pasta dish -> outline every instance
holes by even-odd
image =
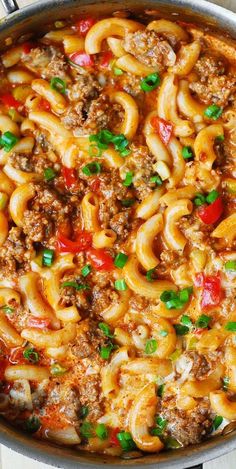
[[[236,247],[236,174],[235,159],[236,137],[236,49],[233,40],[192,24],[144,15],[143,23],[119,13],[109,18],[96,19],[91,17],[70,21],[56,21],[43,36],[24,38],[15,43],[8,37],[1,57],[0,111],[0,415],[9,422],[37,438],[87,451],[129,457],[188,446],[218,432],[236,418]]]

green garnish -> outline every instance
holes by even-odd
[[[122,206],[127,207],[132,207],[130,206],[134,205],[135,201],[135,199],[127,198],[129,199],[125,199],[121,200],[121,202]]]
[[[12,314],[14,312],[14,308],[11,307],[7,305],[5,305],[0,308],[1,309],[2,309],[5,314]]]
[[[161,178],[157,173],[156,175],[152,176],[151,175],[150,181],[151,183],[155,183],[157,186],[161,186],[163,182]]]
[[[179,324],[174,324],[174,328],[176,332],[176,334],[181,336],[184,335],[188,334],[189,332],[189,328],[187,326]]]
[[[125,451],[130,451],[137,448],[134,442],[130,433],[128,432],[122,431],[118,433],[117,434],[117,438],[120,443],[121,448]]]
[[[102,149],[100,148],[95,144],[89,146],[88,152],[91,157],[100,157],[102,153]]]
[[[236,322],[232,321],[228,322],[225,326],[225,329],[228,331],[232,332],[236,332]]]
[[[120,291],[124,291],[128,289],[126,288],[128,288],[126,283],[124,279],[119,279],[115,281],[114,285],[116,289],[116,290]]]
[[[160,298],[162,302],[164,302],[167,309],[182,309],[185,304],[189,301],[190,297],[190,296],[193,292],[193,288],[192,287],[188,287],[178,292],[176,292],[173,290],[164,291],[161,295]]]
[[[160,384],[162,385],[159,385],[157,390],[157,394],[159,397],[163,397],[164,392],[165,384]]]
[[[102,331],[105,336],[110,338],[114,338],[114,335],[110,333],[110,328],[106,323],[102,322],[101,321],[98,325],[99,329]]]
[[[206,199],[204,195],[200,193],[197,193],[196,196],[193,201],[196,206],[200,206],[206,203]]]
[[[162,418],[163,417],[156,417],[156,422],[157,426],[151,430],[151,434],[157,436],[158,436],[162,435],[166,427],[168,422],[167,420]]]
[[[140,85],[141,89],[145,92],[149,92],[154,90],[160,85],[161,81],[160,77],[158,73],[151,73],[141,80]]]
[[[26,420],[24,426],[25,430],[30,433],[34,433],[38,431],[41,426],[41,423],[38,417],[36,416],[32,416]]]
[[[67,371],[67,369],[63,367],[58,363],[56,363],[52,365],[50,369],[52,375],[57,376],[59,376],[64,375]]]
[[[107,149],[109,144],[113,144],[115,148],[120,154],[121,156],[125,156],[129,154],[130,152],[131,151],[126,148],[127,147],[129,143],[125,136],[122,134],[114,134],[110,131],[108,129],[104,129],[94,135],[90,135],[89,140],[91,142],[95,142],[98,148],[102,150]]]
[[[114,265],[118,268],[123,268],[127,262],[128,258],[129,257],[125,254],[121,252],[119,252],[116,256],[114,261]]]
[[[90,176],[95,174],[99,174],[101,171],[101,164],[97,162],[92,162],[94,163],[90,163],[84,166],[82,169],[83,174],[87,175],[85,176]]]
[[[66,83],[65,81],[58,77],[55,77],[51,79],[50,84],[51,89],[55,90],[62,94],[65,94],[66,92]]]
[[[209,316],[202,314],[202,316],[201,314],[195,323],[195,326],[198,328],[207,328],[212,318]]]
[[[81,426],[80,427],[80,432],[81,436],[88,439],[93,437],[95,436],[94,431],[94,427],[92,423],[88,422],[83,422]]]
[[[95,431],[96,435],[100,438],[98,439],[104,440],[108,438],[108,431],[106,427],[103,423],[100,423],[96,426]]]
[[[215,104],[212,104],[205,109],[204,114],[207,117],[211,119],[216,120],[222,115],[223,110],[224,109]]]
[[[223,386],[222,386],[224,391],[227,391],[228,389],[229,384],[230,380],[229,377],[224,377],[222,380],[222,382]]]
[[[170,437],[165,438],[164,443],[166,449],[177,449],[182,447],[181,443],[176,440],[175,438],[168,436]]]
[[[47,181],[53,180],[56,176],[56,175],[55,171],[51,168],[46,168],[44,171],[44,179]]]
[[[125,178],[124,182],[123,180],[123,185],[127,187],[128,187],[132,184],[133,178],[133,172],[127,172]]]
[[[206,198],[206,202],[209,204],[213,203],[219,196],[219,194],[216,190],[212,190],[207,196]]]
[[[218,142],[223,142],[225,139],[224,135],[220,135],[218,136],[217,136],[215,140]]]
[[[148,354],[153,354],[157,349],[157,345],[158,345],[156,340],[154,339],[150,339],[146,342],[145,349],[145,353]]]
[[[38,352],[35,351],[34,348],[28,348],[23,351],[23,355],[25,359],[32,363],[37,363],[39,360],[39,356]]]
[[[232,261],[227,261],[224,266],[226,271],[236,271],[236,260],[230,260]]]
[[[86,418],[89,413],[89,409],[88,406],[82,406],[79,411],[79,418],[83,419]]]
[[[61,284],[61,286],[62,288],[67,287],[75,288],[78,291],[82,290],[86,290],[90,289],[89,285],[85,284],[79,284],[75,281],[66,281]]]
[[[184,159],[188,159],[193,157],[193,152],[191,147],[189,146],[184,146],[182,149],[182,155]]]
[[[154,280],[153,275],[156,269],[156,268],[157,267],[153,268],[147,271],[146,274],[146,279],[150,282],[152,282]]]
[[[4,147],[4,151],[9,152],[16,144],[19,140],[19,138],[15,136],[12,132],[8,131],[4,133],[3,133],[1,137],[0,138],[0,147]]]
[[[181,324],[182,324],[188,327],[189,328],[190,328],[194,325],[193,324],[189,316],[187,315],[183,315],[181,318],[181,322],[180,320]]]
[[[105,347],[106,346],[102,346],[100,350],[100,355],[102,359],[108,360],[112,351],[115,347],[114,344],[110,343],[109,345]]]
[[[113,66],[113,70],[112,68],[114,75],[119,76],[123,74],[123,72],[120,68],[114,67]]]
[[[180,349],[177,349],[168,357],[172,360],[170,361],[175,361],[181,356],[182,352]]]
[[[42,265],[45,266],[49,267],[53,264],[54,258],[54,250],[50,249],[44,249],[42,253]]]
[[[213,426],[212,424],[213,430],[217,430],[217,429],[221,424],[223,421],[223,417],[221,416],[216,416],[213,421]]]
[[[88,276],[91,272],[92,271],[92,267],[88,264],[86,265],[81,269],[81,273],[83,277],[84,277]]]

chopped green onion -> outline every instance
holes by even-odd
[[[219,197],[219,193],[215,190],[213,190],[207,195],[206,199],[207,203],[211,204],[212,203]]]
[[[231,321],[229,322],[225,325],[225,329],[228,331],[232,332],[236,332],[236,322]]]
[[[130,451],[137,448],[134,442],[130,433],[128,432],[122,431],[118,433],[117,434],[117,438],[120,443],[121,448],[125,451]]]
[[[198,328],[207,328],[212,318],[209,316],[203,314],[201,315],[200,316],[195,323],[195,326]]]
[[[50,267],[53,263],[54,259],[54,251],[51,249],[44,249],[42,255],[42,265]]]
[[[123,134],[113,135],[112,143],[113,143],[116,151],[123,152],[121,151],[125,150],[129,143],[126,137]]]
[[[91,157],[100,157],[102,153],[102,149],[97,146],[96,144],[93,144],[89,146],[88,152]]]
[[[164,392],[165,384],[160,384],[162,385],[159,385],[157,390],[157,394],[159,397],[163,397]]]
[[[164,302],[167,309],[182,309],[184,305],[188,302],[193,291],[193,287],[189,287],[177,292],[176,292],[172,290],[165,291],[161,294],[160,298],[162,302]]]
[[[216,120],[222,115],[223,110],[224,109],[215,104],[212,104],[205,109],[204,114],[207,117],[211,119]]]
[[[10,314],[14,312],[14,308],[7,306],[9,305],[5,305],[0,308],[1,309],[3,310],[5,314]]]
[[[184,159],[188,159],[193,157],[193,152],[191,147],[189,146],[184,146],[182,149],[182,155]]]
[[[165,437],[164,444],[166,449],[177,449],[182,447],[181,443],[176,439],[170,436],[169,435],[166,439]]]
[[[223,417],[221,416],[216,416],[213,421],[213,430],[217,430],[217,429],[221,424],[223,421]]]
[[[148,354],[153,354],[157,349],[157,345],[158,345],[156,340],[154,339],[150,339],[146,342],[145,349],[145,353]]]
[[[44,171],[44,179],[47,181],[53,180],[56,176],[56,175],[55,171],[51,168],[46,168]]]
[[[106,360],[109,359],[111,353],[114,348],[114,346],[112,343],[107,346],[102,346],[100,350],[100,354],[101,358]]]
[[[94,428],[92,423],[88,422],[83,422],[81,426],[80,427],[80,432],[81,436],[88,439],[94,437]]]
[[[107,149],[109,144],[112,143],[114,146],[116,150],[120,152],[121,156],[126,156],[131,151],[126,148],[127,147],[129,143],[125,136],[122,134],[114,134],[107,129],[102,130],[96,134],[89,137],[89,141],[91,142],[95,142],[100,149]]]
[[[155,273],[156,267],[155,268],[149,269],[146,273],[146,277],[147,281],[152,282],[154,280],[153,275]]]
[[[188,287],[184,288],[185,289],[179,291],[179,298],[182,303],[187,303],[189,300],[190,296],[193,292],[193,287]]]
[[[92,271],[92,267],[88,264],[86,265],[81,269],[81,273],[83,277],[84,277],[88,276],[91,272]]]
[[[6,131],[0,138],[0,147],[4,147],[4,151],[9,152],[16,144],[19,140],[19,138],[17,137],[9,131]]]
[[[223,389],[225,391],[229,390],[228,389],[229,384],[230,380],[229,377],[225,377],[222,379]]]
[[[151,73],[141,80],[140,85],[141,89],[145,92],[149,92],[154,90],[160,85],[161,81],[160,77],[158,73]]]
[[[115,258],[114,263],[114,265],[118,268],[123,268],[127,262],[128,258],[129,257],[125,254],[121,252],[119,252]]]
[[[89,413],[89,409],[88,406],[82,406],[79,411],[79,418],[83,419],[86,418]]]
[[[116,280],[114,284],[116,289],[116,290],[120,291],[124,291],[127,290],[127,285],[124,279],[120,279]]]
[[[7,194],[3,193],[5,192],[0,192],[0,210],[4,210],[5,209],[7,204],[8,198]]]
[[[91,175],[100,173],[101,171],[101,164],[97,162],[93,162],[88,164],[82,168],[82,172],[87,176],[91,176]]]
[[[189,316],[187,315],[183,315],[181,318],[181,324],[182,324],[188,327],[189,328],[190,328],[194,325],[193,324]]]
[[[24,426],[25,430],[30,433],[34,433],[38,431],[41,426],[41,423],[38,417],[36,416],[32,416],[26,420]]]
[[[100,423],[96,426],[95,431],[96,435],[100,438],[98,439],[104,440],[108,438],[108,431],[105,425],[106,424]]]
[[[236,271],[236,260],[230,260],[232,261],[227,261],[224,266],[225,268],[225,270],[230,271]]]
[[[123,74],[123,72],[120,68],[114,67],[113,66],[113,70],[112,68],[114,75],[119,76]]]
[[[23,354],[24,358],[28,360],[29,362],[36,363],[39,361],[39,356],[38,352],[37,352],[32,348],[28,348],[23,351]]]
[[[181,356],[182,352],[180,349],[177,349],[168,357],[172,360],[170,361],[175,361]]]
[[[222,142],[226,139],[225,138],[223,134],[218,136],[217,135],[216,140],[218,142]]]
[[[168,335],[168,331],[164,330],[162,330],[158,333],[163,337],[169,336]]]
[[[83,290],[88,290],[90,287],[88,285],[84,284],[78,284],[77,282],[73,281],[65,281],[67,282],[63,282],[61,285],[62,288],[66,287],[70,287],[74,288],[78,291]]]
[[[159,416],[155,418],[157,426],[163,431],[161,432],[163,432],[167,425],[168,421],[165,419]]]
[[[204,195],[200,193],[197,193],[195,198],[194,199],[194,203],[196,206],[200,206],[206,203],[206,199]]]
[[[189,328],[187,326],[179,324],[174,324],[174,328],[176,332],[176,334],[180,336],[185,335],[189,333]]]
[[[121,200],[121,204],[125,207],[132,207],[130,206],[134,205],[135,201],[135,199],[129,198],[127,199],[125,199]]]
[[[161,186],[163,182],[160,176],[158,175],[159,174],[155,175],[150,178],[150,182],[153,183],[154,183],[158,186]]]
[[[131,153],[131,150],[127,149],[125,149],[120,152],[120,156],[125,157]]]
[[[123,185],[127,187],[128,187],[132,184],[133,178],[133,172],[127,172],[125,178],[124,182],[123,180]]]
[[[105,323],[104,322],[100,322],[98,325],[99,329],[103,332],[106,337],[112,338],[115,336],[113,335],[112,335],[110,331],[110,327]]]
[[[52,365],[50,369],[52,375],[57,376],[59,376],[64,375],[67,371],[67,369],[63,367],[58,363],[56,363]]]
[[[51,89],[55,90],[62,94],[65,94],[66,92],[66,83],[65,81],[58,77],[55,77],[51,79],[50,84]]]

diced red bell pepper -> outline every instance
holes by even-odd
[[[26,42],[22,44],[23,48],[23,49],[24,54],[29,54],[32,48],[36,46],[32,43],[30,42]]]
[[[116,428],[112,429],[110,436],[110,444],[116,446],[120,446],[119,439],[118,441],[117,435],[120,431],[120,429],[119,428]]]
[[[82,67],[92,67],[94,64],[94,60],[92,56],[88,54],[84,51],[79,51],[69,55],[70,60],[77,65],[81,66]]]
[[[99,178],[100,177],[95,177],[91,182],[90,187],[91,191],[96,193],[99,192],[101,182]]]
[[[57,238],[58,250],[59,252],[63,252],[78,253],[84,251],[85,251],[91,247],[92,243],[92,234],[88,232],[84,231],[81,231],[77,233],[77,237],[76,241],[72,241],[65,237],[63,234],[59,233]]]
[[[205,204],[199,207],[197,212],[200,219],[206,224],[211,224],[215,223],[219,219],[223,212],[224,208],[223,204],[222,199],[221,197],[218,197],[214,202],[209,205],[205,205]]]
[[[68,189],[68,190],[77,183],[77,180],[75,170],[72,168],[63,167],[61,172],[65,182],[66,189]]]
[[[88,259],[91,263],[94,268],[99,271],[110,271],[114,269],[114,264],[112,256],[103,249],[95,249],[91,248],[87,253]]]
[[[50,111],[51,109],[50,103],[45,99],[41,98],[43,99],[40,99],[38,106],[37,106],[39,110],[46,111]]]
[[[113,55],[111,51],[105,51],[102,55],[100,65],[103,68],[108,68],[110,63],[113,58]]]
[[[21,103],[14,98],[11,93],[6,93],[0,97],[0,99],[5,106],[9,108],[13,108],[18,109],[21,104]]]
[[[151,120],[151,124],[157,133],[164,144],[167,145],[169,142],[173,132],[173,127],[172,123],[161,118],[157,116],[154,116]]]
[[[203,290],[202,291],[201,304],[201,308],[206,309],[214,307],[219,305],[222,299],[223,295],[223,293],[221,285],[221,281],[219,273],[216,274],[218,275],[204,275],[203,282],[201,286]]]
[[[75,24],[75,29],[78,30],[81,36],[86,36],[87,33],[90,29],[96,22],[96,20],[95,18],[89,17],[89,18],[81,20]]]
[[[51,320],[50,319],[46,319],[34,317],[30,317],[27,321],[27,326],[29,327],[41,329],[50,328],[51,324]]]

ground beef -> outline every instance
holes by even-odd
[[[150,178],[155,172],[153,168],[153,164],[155,163],[155,159],[153,155],[149,151],[147,146],[143,145],[132,144],[130,147],[131,149],[131,154],[126,158],[123,166],[122,167],[122,174],[124,177],[127,172],[132,172],[134,175],[133,181],[133,185],[137,197],[140,202],[146,198],[152,191],[153,187],[153,183],[150,183]]]
[[[146,298],[135,293],[131,296],[129,304],[130,310],[132,312],[142,312],[142,313],[148,308],[150,301]]]
[[[53,230],[53,225],[49,217],[45,214],[40,213],[34,210],[26,210],[24,213],[24,228],[23,226],[24,233],[30,237],[31,241],[36,242],[42,242],[46,240],[52,234]]]
[[[60,307],[66,307],[76,305],[80,312],[83,310],[83,317],[85,312],[89,307],[89,290],[90,286],[88,280],[80,277],[76,277],[75,275],[71,275],[70,273],[66,273],[63,277],[61,283],[68,282],[75,282],[79,284],[86,284],[89,288],[86,290],[77,290],[73,287],[68,286],[60,288]]]
[[[135,56],[140,62],[145,64],[148,66],[157,68],[159,72],[163,72],[168,66],[173,66],[176,60],[176,55],[169,43],[157,34],[154,30],[147,30],[142,31],[130,32],[125,35],[124,41],[123,45],[125,50]]]
[[[7,239],[0,248],[0,266],[1,278],[12,277],[17,273],[23,273],[30,268],[30,261],[33,255],[34,251],[31,240],[24,236],[22,229],[19,227],[14,227],[10,229]]]
[[[185,356],[192,361],[193,365],[191,371],[191,375],[196,379],[201,379],[199,380],[206,378],[209,373],[213,371],[212,368],[212,364],[207,359],[205,356],[195,351],[188,351],[190,352],[185,352],[184,355]]]
[[[225,107],[233,96],[236,90],[236,78],[230,76],[223,75],[219,76],[210,76],[207,82],[203,83],[200,81],[194,82],[189,85],[190,89],[194,92],[201,101],[207,104],[214,103],[220,106]]]
[[[42,153],[38,154],[28,155],[30,154],[23,154],[13,153],[13,154],[9,156],[9,161],[13,166],[15,168],[25,172],[33,172],[41,174],[43,174],[45,167],[50,168],[48,167],[53,167],[53,166],[52,162],[48,160],[48,156],[47,155]]]
[[[28,54],[24,54],[23,58],[24,64],[27,68],[36,73],[41,75],[41,77],[46,79],[50,79],[56,76],[63,78],[65,78],[68,69],[68,65],[62,52],[54,46],[51,45],[40,48],[32,48]]]
[[[198,74],[201,82],[206,82],[209,77],[216,76],[220,76],[224,74],[225,73],[226,65],[225,60],[223,57],[215,55],[210,54],[206,52],[197,60],[194,69]]]
[[[101,88],[95,76],[89,74],[84,75],[77,75],[76,80],[73,84],[69,84],[67,89],[68,97],[70,101],[82,101],[86,102],[88,100],[90,101],[94,99],[98,98]]]
[[[119,212],[112,217],[109,222],[110,228],[116,233],[118,237],[120,237],[124,240],[126,240],[129,234],[130,224],[130,212],[127,208],[127,210],[123,210],[122,212]]]
[[[167,431],[170,436],[173,437],[183,445],[185,446],[198,443],[211,431],[212,423],[212,417],[209,402],[208,400],[203,400],[192,410],[188,412],[177,408],[176,405],[175,399],[170,399],[164,397],[161,402],[158,414],[160,416],[168,421],[167,427]]]
[[[121,81],[123,90],[132,96],[136,98],[139,97],[137,98],[143,99],[144,95],[144,93],[141,89],[140,84],[140,77],[138,76],[136,76],[130,73],[125,73],[122,77]]]
[[[73,388],[73,384],[69,372],[68,377],[64,376],[62,380],[58,379],[58,382],[52,381],[50,387],[48,391],[48,396],[44,406],[48,407],[53,406],[58,406],[58,412],[64,414],[67,419],[70,423],[75,424],[78,422],[78,418],[80,406],[80,402],[79,397],[77,390]],[[43,407],[40,413],[44,414]]]
[[[98,315],[113,303],[117,302],[119,300],[119,296],[118,292],[114,288],[113,281],[109,272],[105,272],[102,276],[100,272],[95,271],[92,275],[92,280],[94,284],[92,295],[92,310],[94,314]]]

